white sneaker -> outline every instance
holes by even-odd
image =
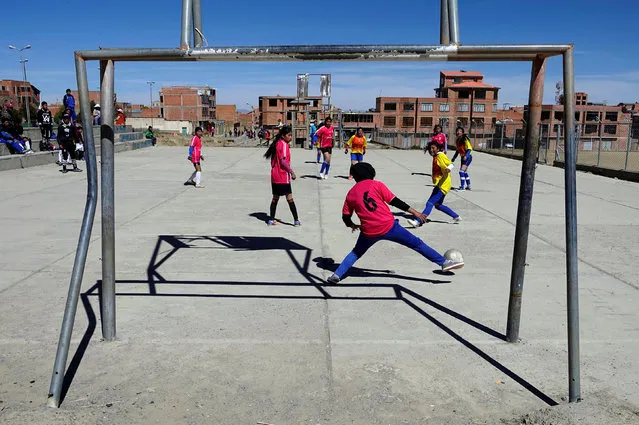
[[[320,172],[319,174],[319,178],[321,179],[325,179],[325,175],[324,174]]]
[[[323,179],[326,179],[324,180],[328,179],[328,174],[325,174],[323,177]]]
[[[198,188],[205,188],[205,186],[201,184],[195,184],[195,187]]]
[[[453,219],[454,224],[455,223],[458,223],[462,221],[462,220],[461,216],[459,216]]]
[[[407,219],[406,222],[408,223],[409,227],[416,228],[420,227],[422,224],[420,220],[416,219]]]
[[[447,260],[446,260],[444,264],[441,267],[444,272],[450,271],[450,270],[462,268],[464,266],[464,262],[459,261]]]

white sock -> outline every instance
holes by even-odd
[[[58,152],[58,160],[61,164],[63,161],[62,151],[60,149]]]
[[[200,184],[201,180],[201,172],[197,171],[195,174],[195,182],[198,186]]]
[[[31,145],[29,141],[26,141],[24,142],[27,150],[31,150]]]

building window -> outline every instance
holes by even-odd
[[[461,83],[463,81],[461,77],[457,77],[453,78],[453,83]]]
[[[468,90],[460,90],[458,93],[458,98],[463,99],[468,99],[470,96],[470,91]]]
[[[480,129],[484,127],[485,123],[483,118],[474,118],[473,120],[475,128],[480,128]]]
[[[468,112],[469,110],[469,104],[465,103],[461,103],[459,104],[458,105],[458,112]]]
[[[493,112],[497,111],[498,109],[498,105],[499,104],[495,103],[493,105]]]
[[[486,99],[486,91],[484,90],[477,90],[476,89],[474,98],[477,99]]]
[[[617,131],[617,125],[605,125],[604,128],[604,132],[605,134],[616,135]]]
[[[558,124],[554,124],[553,127],[553,133],[557,134],[558,132],[559,134],[560,129],[560,125]]]
[[[439,111],[442,112],[449,112],[450,110],[450,105],[448,104],[440,104],[439,107]]]
[[[433,124],[433,118],[431,117],[420,117],[420,127],[431,127]]]
[[[291,122],[292,120],[292,111],[291,113],[290,111],[286,113],[286,118],[287,122]]]
[[[384,110],[387,111],[395,111],[396,109],[396,103],[384,103]]]
[[[292,106],[292,101],[293,103],[292,99],[288,99],[286,102],[288,107]]]
[[[449,118],[440,118],[439,121],[439,126],[440,124],[445,131],[449,126]]]
[[[584,129],[585,134],[596,134],[598,131],[598,125],[594,124],[588,124],[586,125],[585,126],[585,131]]]
[[[466,117],[457,117],[457,125],[464,127],[467,127],[468,125],[468,118]]]
[[[618,118],[618,112],[614,111],[616,112],[606,112],[605,115],[605,120],[610,121],[616,122]]]
[[[392,116],[385,116],[383,120],[383,126],[386,127],[395,127],[396,125],[396,117]]]
[[[267,106],[272,107],[277,107],[277,99],[269,99],[269,105]]]
[[[564,115],[563,111],[555,111],[554,114],[554,119],[557,120],[562,120],[564,119]]]
[[[549,120],[550,118],[550,111],[542,111],[541,114],[541,119],[542,121]]]
[[[474,112],[478,112],[482,113],[485,112],[485,104],[474,104],[473,106],[473,110]]]
[[[415,109],[415,104],[413,103],[403,103],[403,111],[414,111]]]
[[[402,117],[402,127],[414,127],[414,117]]]
[[[421,112],[432,112],[433,110],[433,104],[431,103],[422,103],[421,106]]]
[[[587,111],[586,114],[586,121],[598,121],[600,115],[598,111]]]
[[[494,97],[493,100],[498,100],[498,92],[499,91],[495,90],[492,92],[494,93]]]

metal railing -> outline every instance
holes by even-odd
[[[621,170],[639,173],[639,131],[632,132],[632,122],[627,122],[595,124],[590,125],[578,124],[575,128],[575,136],[577,164],[615,170]],[[506,123],[474,128],[470,138],[474,150],[504,154],[505,156],[522,157],[525,141],[525,123]],[[552,128],[546,123],[539,124],[539,144],[537,162],[551,165],[556,161],[565,162],[565,133],[563,124],[553,124]],[[421,132],[374,129],[371,135],[372,141],[399,149],[415,149],[424,148],[432,136],[433,132]],[[454,141],[449,130],[445,126],[444,131],[448,138],[450,151],[454,149]]]

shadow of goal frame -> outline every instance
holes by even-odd
[[[459,38],[458,0],[440,0],[440,44],[432,45],[413,44],[397,45],[292,45],[266,46],[209,46],[203,34],[201,0],[182,0],[180,48],[124,48],[75,51],[75,61],[80,110],[90,111],[86,61],[100,60],[101,99],[103,123],[101,127],[101,203],[102,249],[101,318],[103,339],[113,341],[116,334],[115,282],[114,124],[114,66],[116,62],[135,61],[162,61],[179,62],[216,61],[220,62],[353,61],[373,62],[392,61],[416,62],[425,61],[526,61],[532,64],[528,106],[529,116],[524,147],[512,265],[506,335],[509,342],[518,342],[522,298],[536,160],[539,147],[541,111],[546,62],[552,56],[563,56],[565,128],[574,129],[574,68],[572,44],[492,45],[461,45]],[[88,132],[85,141],[87,177],[87,197],[50,386],[48,401],[49,407],[59,407],[70,343],[97,204],[98,188],[96,152],[93,134]],[[567,289],[569,402],[580,401],[578,285],[576,178],[576,164],[575,135],[574,130],[566,134],[565,153],[565,196]],[[84,128],[91,128],[91,115],[85,112],[82,116]]]

